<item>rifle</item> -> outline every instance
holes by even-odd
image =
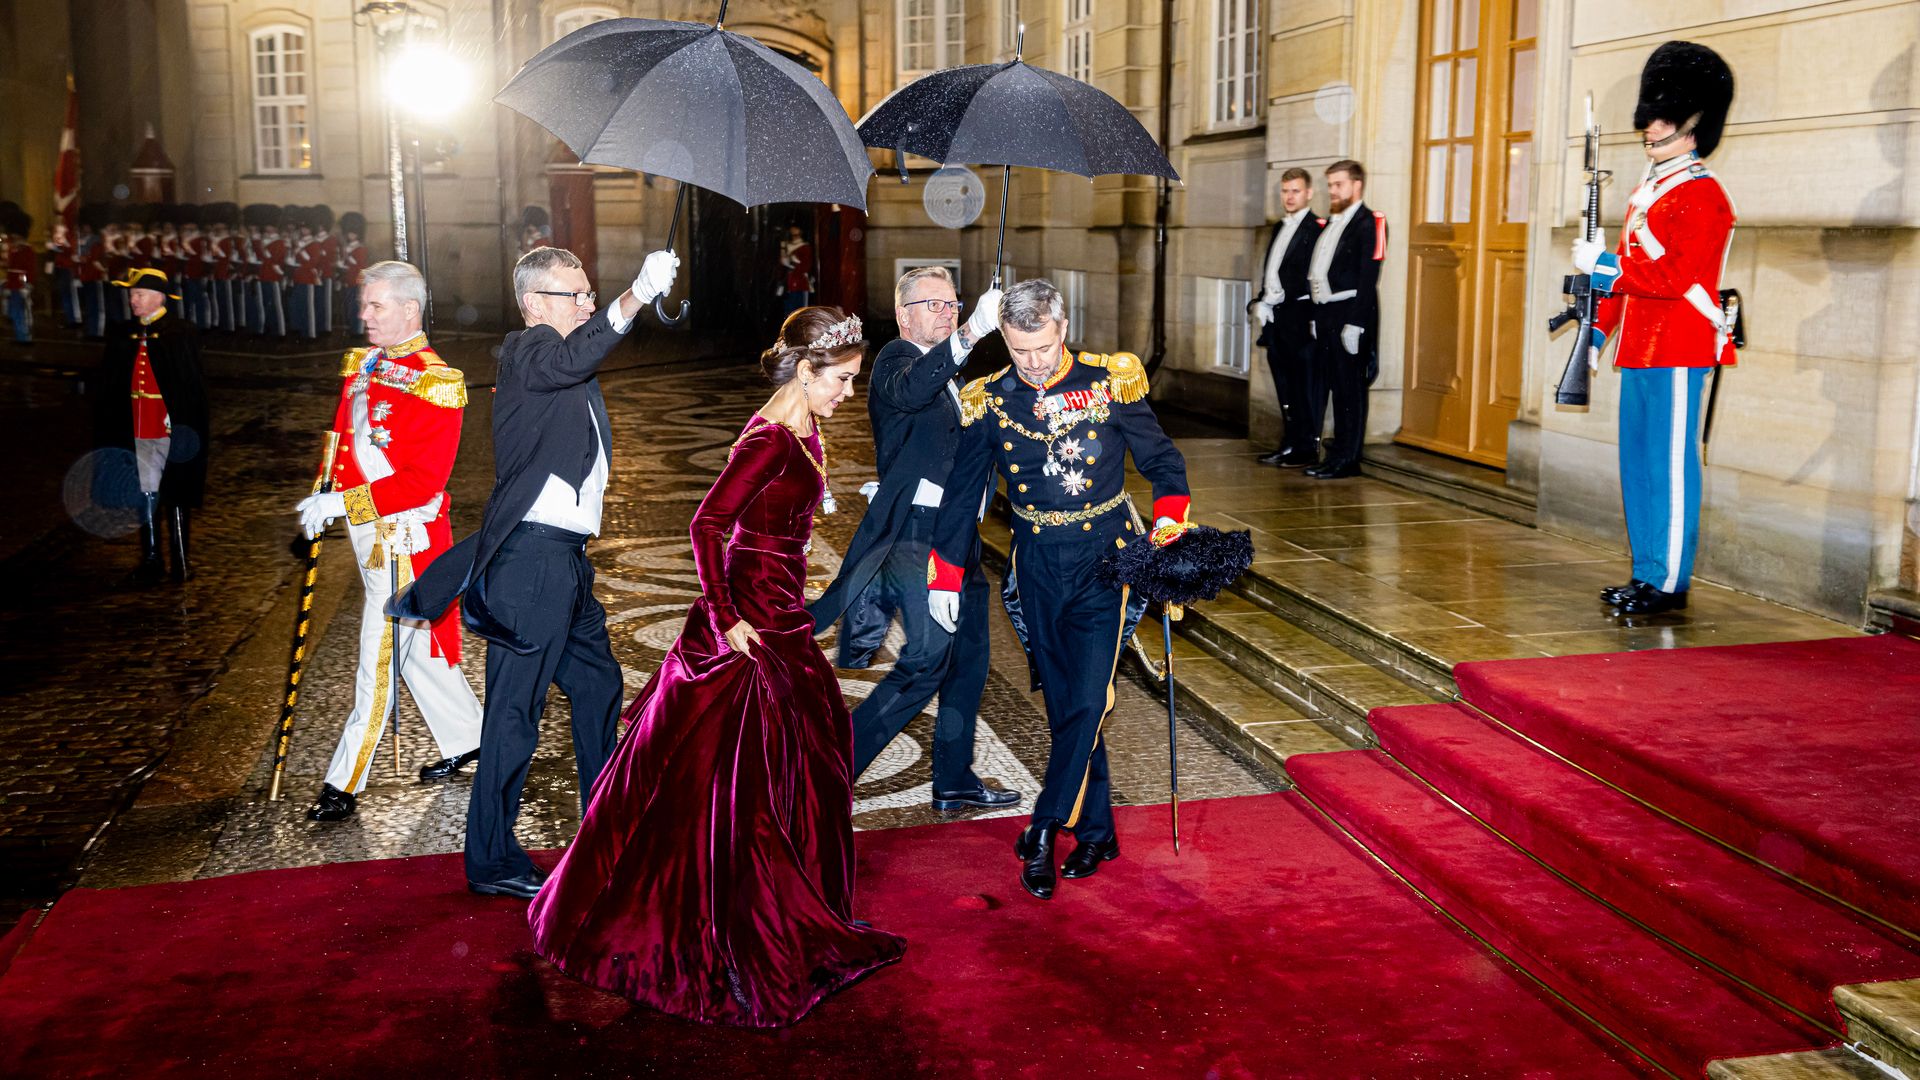
[[[1572,301],[1566,309],[1549,319],[1547,326],[1550,335],[1568,322],[1578,319],[1578,330],[1573,350],[1556,390],[1556,405],[1571,410],[1584,410],[1589,404],[1592,363],[1589,350],[1598,299],[1593,292],[1590,274],[1581,273],[1564,277],[1562,290]],[[1593,102],[1590,92],[1586,98],[1586,126],[1584,138],[1584,169],[1587,174],[1584,219],[1584,239],[1591,241],[1597,238],[1601,185],[1612,173],[1598,167],[1600,132],[1593,118]]]
[[[278,801],[289,748],[296,704],[305,660],[312,604],[323,532],[309,541],[302,577],[287,681],[282,701],[280,718],[274,742],[274,756],[269,801]],[[317,495],[331,490],[334,466],[340,439],[338,431],[328,431],[326,437],[320,473],[312,491]]]

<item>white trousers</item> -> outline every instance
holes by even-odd
[[[392,591],[390,564],[384,556],[375,568],[365,566],[376,542],[376,523],[347,526],[364,590],[354,702],[324,781],[343,792],[357,793],[365,788],[392,706],[394,655],[393,624],[382,610]],[[429,624],[409,620],[399,623],[399,674],[423,715],[443,757],[456,757],[479,747],[483,709],[459,666],[432,655]],[[399,565],[400,585],[412,582],[410,558],[402,555]],[[381,543],[384,555],[392,553]]]

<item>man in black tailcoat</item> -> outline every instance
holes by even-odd
[[[1369,390],[1378,373],[1378,279],[1387,248],[1388,231],[1385,217],[1364,205],[1365,170],[1357,161],[1343,160],[1326,168],[1331,209],[1328,221],[1316,242],[1308,268],[1308,284],[1314,305],[1315,360],[1319,379],[1316,398],[1330,390],[1335,430],[1322,465],[1308,469],[1306,475],[1320,480],[1358,476],[1367,420]]]
[[[1257,342],[1266,352],[1283,420],[1281,448],[1258,459],[1261,464],[1290,468],[1309,467],[1318,464],[1323,420],[1324,387],[1318,393],[1314,360],[1313,305],[1308,284],[1308,269],[1315,244],[1326,222],[1311,211],[1313,188],[1309,171],[1295,167],[1282,174],[1281,193],[1284,217],[1273,225],[1251,311],[1261,329]]]
[[[902,334],[875,356],[869,382],[869,409],[881,479],[834,582],[809,608],[818,629],[841,623],[839,667],[865,668],[889,627],[888,609],[897,609],[907,638],[893,668],[852,715],[856,778],[938,693],[932,757],[932,806],[941,811],[1009,806],[1019,802],[1019,793],[986,787],[972,768],[977,714],[988,671],[987,590],[976,540],[966,560],[962,626],[957,636],[935,623],[928,612],[926,576],[933,523],[946,493],[947,475],[960,441],[961,421],[956,376],[977,340],[997,327],[1000,293],[990,289],[967,324],[956,329],[960,307],[954,284],[945,267],[923,267],[907,272],[896,285],[896,317]]]

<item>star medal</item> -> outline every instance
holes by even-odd
[[[383,421],[389,417],[393,407],[392,402],[382,401],[374,404],[372,411],[371,418],[375,421]]]
[[[1082,448],[1080,443],[1077,439],[1069,438],[1059,442],[1056,447],[1056,452],[1061,460],[1069,462],[1078,461],[1082,454]]]
[[[1078,468],[1067,470],[1061,480],[1063,487],[1068,495],[1078,497],[1092,484]]]
[[[387,427],[375,426],[369,432],[370,440],[375,447],[383,449],[389,446],[392,440],[392,433]]]

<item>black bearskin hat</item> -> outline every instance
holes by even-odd
[[[236,204],[229,202],[218,202],[200,206],[200,223],[207,228],[219,223],[230,227],[238,224],[239,210]]]
[[[350,211],[340,214],[339,221],[340,230],[344,233],[350,233],[363,239],[366,235],[366,223],[363,215],[356,211]]]
[[[335,215],[329,205],[319,204],[308,209],[306,222],[317,232],[325,232],[330,230],[335,222]]]
[[[1181,537],[1165,547],[1156,547],[1145,539],[1108,553],[1096,572],[1102,584],[1112,588],[1130,586],[1133,594],[1154,602],[1184,604],[1211,599],[1245,573],[1253,560],[1253,547],[1248,530],[1228,532],[1202,525],[1190,528]]]
[[[263,228],[270,224],[277,225],[280,215],[280,208],[268,204],[256,203],[249,204],[244,208],[243,215],[244,224],[250,228]]]
[[[1661,119],[1682,127],[1697,116],[1693,129],[1697,153],[1704,158],[1712,153],[1720,141],[1734,92],[1734,80],[1730,68],[1718,54],[1703,45],[1683,41],[1670,41],[1656,48],[1645,65],[1633,121],[1635,129],[1644,131],[1651,122]]]

